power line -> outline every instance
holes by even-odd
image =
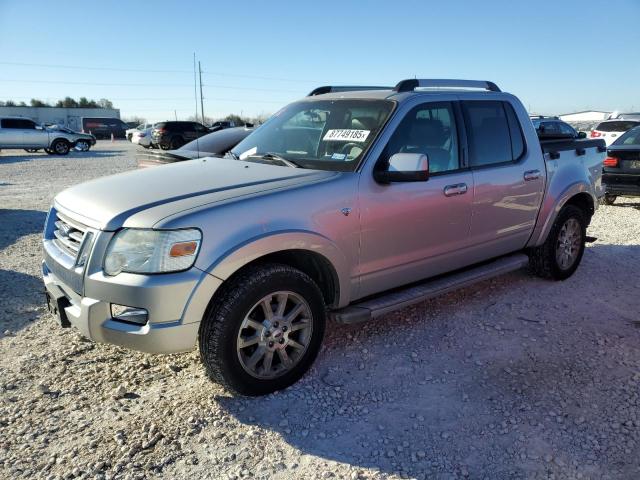
[[[73,69],[82,70],[105,71],[133,72],[140,73],[182,73],[188,74],[193,73],[188,70],[156,69],[121,68],[115,67],[101,67],[78,65],[42,64],[35,63],[11,62],[0,61],[0,65],[5,65],[29,67],[37,67],[59,69]],[[278,77],[244,74],[240,74],[231,72],[211,71],[203,71],[202,73],[206,75],[222,76],[227,77],[256,79],[263,80],[271,80],[287,82],[304,83],[311,83],[315,84],[326,83],[318,80],[306,79],[301,79]]]
[[[73,85],[98,86],[116,86],[139,87],[180,87],[191,86],[191,84],[158,84],[136,83],[114,83],[92,82],[54,81],[56,80],[39,80],[17,79],[0,79],[0,82],[21,83],[27,83]],[[294,94],[302,94],[302,91],[293,91],[289,89],[275,89],[255,87],[244,87],[229,85],[205,84],[202,86],[212,88],[251,91],[276,92]]]
[[[127,72],[150,73],[191,73],[186,70],[144,69],[123,68],[107,67],[97,67],[73,65],[47,64],[26,63],[18,62],[6,62],[2,61],[0,64],[5,65],[48,68],[90,70],[105,71],[118,71]]]

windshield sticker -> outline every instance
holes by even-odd
[[[334,153],[331,157],[332,160],[338,160],[340,161],[345,159],[346,158],[346,154],[336,153]]]
[[[331,129],[324,135],[323,141],[341,141],[360,142],[364,142],[368,136],[371,130],[344,129]]]
[[[246,151],[239,155],[239,159],[242,160],[243,160],[248,157],[255,154],[257,151],[257,147],[254,147]]]

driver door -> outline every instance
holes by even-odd
[[[374,168],[386,168],[389,158],[396,153],[423,153],[429,158],[429,179],[425,181],[401,182],[386,184],[377,183],[370,172],[362,171],[359,192],[361,224],[360,284],[357,297],[363,297],[462,267],[470,263],[465,250],[468,246],[473,198],[473,176],[463,163],[460,135],[462,126],[457,105],[453,102],[430,102],[419,104],[409,110],[396,127]]]

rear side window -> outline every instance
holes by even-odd
[[[511,162],[518,159],[524,152],[524,141],[518,120],[510,104],[498,101],[465,101],[462,106],[469,140],[470,166],[475,167]]]
[[[606,121],[608,122],[603,122],[598,125],[595,130],[603,132],[624,132],[639,125],[640,125],[640,122],[634,121]]]

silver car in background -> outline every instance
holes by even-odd
[[[183,352],[198,347],[209,378],[236,392],[251,395],[265,394],[291,385],[308,370],[320,348],[329,316],[339,323],[369,322],[386,313],[487,278],[527,266],[541,277],[563,280],[575,273],[585,250],[586,230],[604,192],[601,181],[604,141],[561,138],[541,142],[520,100],[487,81],[410,79],[391,87],[320,87],[301,100],[283,108],[221,158],[204,158],[97,179],[70,188],[57,195],[45,225],[43,275],[50,305],[64,327],[74,326],[90,339],[153,353]]]

